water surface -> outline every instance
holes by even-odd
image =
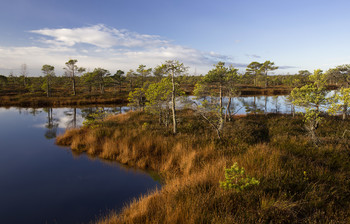
[[[81,124],[83,120],[82,114],[86,116],[86,111],[78,109],[40,109],[0,108],[0,223],[86,223],[106,213],[111,209],[120,209],[133,198],[145,193],[161,185],[147,173],[139,170],[125,168],[115,163],[89,158],[86,154],[74,155],[69,148],[56,146],[54,143],[56,134],[63,132],[66,127],[77,126]],[[93,112],[94,108],[84,109]]]

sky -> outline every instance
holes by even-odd
[[[107,69],[113,74],[119,69],[126,71],[131,69],[136,70],[140,63],[152,68],[169,60],[178,60],[189,67],[188,74],[206,74],[217,62],[222,61],[244,72],[247,65],[253,61],[263,62],[270,59],[279,69],[270,74],[293,74],[301,70],[312,71],[319,68],[325,71],[338,65],[350,64],[350,12],[350,1],[342,0],[202,0],[51,0],[0,0],[0,74],[7,75],[11,73],[19,76],[21,64],[26,64],[30,76],[42,76],[41,67],[45,64],[53,65],[57,75],[62,75],[66,61],[77,58],[79,67],[86,67],[88,72],[99,67]]]

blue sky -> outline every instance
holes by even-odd
[[[92,70],[96,67],[103,67],[114,73],[117,69],[128,70],[137,68],[140,63],[153,67],[167,60],[177,59],[190,67],[189,73],[205,74],[215,62],[222,61],[232,64],[243,72],[247,64],[253,61],[271,60],[281,68],[274,72],[278,74],[295,73],[299,70],[313,70],[319,68],[326,70],[335,66],[350,63],[350,20],[350,1],[330,0],[244,0],[137,0],[69,0],[0,0],[0,73],[6,75],[12,72],[18,74],[22,63],[27,64],[30,75],[41,75],[40,69],[43,64],[55,65],[57,75],[62,75],[63,64],[70,59],[78,59],[78,65]]]

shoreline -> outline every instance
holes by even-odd
[[[107,92],[102,95],[98,93],[90,95],[86,95],[68,96],[64,94],[61,96],[57,96],[47,97],[42,94],[32,93],[13,94],[9,95],[3,94],[5,93],[0,94],[0,106],[3,107],[19,106],[24,107],[32,107],[36,108],[41,107],[53,107],[74,106],[97,105],[119,105],[128,103],[128,92],[117,93]],[[291,87],[282,86],[272,87],[248,86],[239,86],[240,96],[244,97],[257,96],[272,96],[289,95],[292,89]],[[193,87],[187,87],[185,92],[187,96],[193,95]],[[338,88],[337,86],[330,86],[326,89],[330,90],[334,90]]]
[[[9,107],[13,106],[28,107],[38,108],[39,107],[54,107],[75,106],[98,105],[124,105],[128,103],[127,97],[128,96],[125,92],[121,95],[117,94],[115,95],[110,93],[102,95],[97,94],[95,95],[61,96],[56,96],[48,97],[40,95],[34,94],[24,94],[4,95],[0,96],[0,107]],[[241,96],[263,96],[284,95],[288,95],[292,89],[280,88],[270,88],[250,87],[241,89]],[[192,93],[191,91],[186,93],[189,97]]]

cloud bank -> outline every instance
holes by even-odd
[[[168,41],[162,40],[159,36],[153,35],[147,35],[131,32],[127,30],[120,30],[113,28],[109,28],[101,24],[87,27],[68,29],[67,28],[57,29],[49,29],[33,30],[29,32],[31,32],[53,38],[51,39],[45,39],[42,41],[49,44],[69,46],[74,46],[75,44],[84,43],[88,44],[102,48],[109,48],[118,46],[127,47],[142,47],[160,45],[164,44],[168,44]]]
[[[166,60],[178,60],[191,68],[190,72],[196,70],[198,75],[206,73],[213,65],[219,61],[223,61],[229,64],[244,65],[239,63],[234,63],[232,57],[214,52],[205,52],[192,48],[176,44],[171,41],[156,35],[141,34],[134,32],[112,28],[101,24],[77,28],[43,29],[28,31],[32,34],[33,45],[26,47],[4,47],[0,46],[0,72],[13,70],[15,74],[23,62],[27,64],[31,75],[41,75],[40,70],[43,64],[49,64],[55,66],[57,75],[61,75],[62,70],[64,63],[70,59],[78,59],[78,65],[86,68],[92,70],[96,67],[102,67],[114,72],[118,69],[126,70],[131,69],[136,69],[139,64],[144,64],[149,67],[153,67],[162,63]]]

